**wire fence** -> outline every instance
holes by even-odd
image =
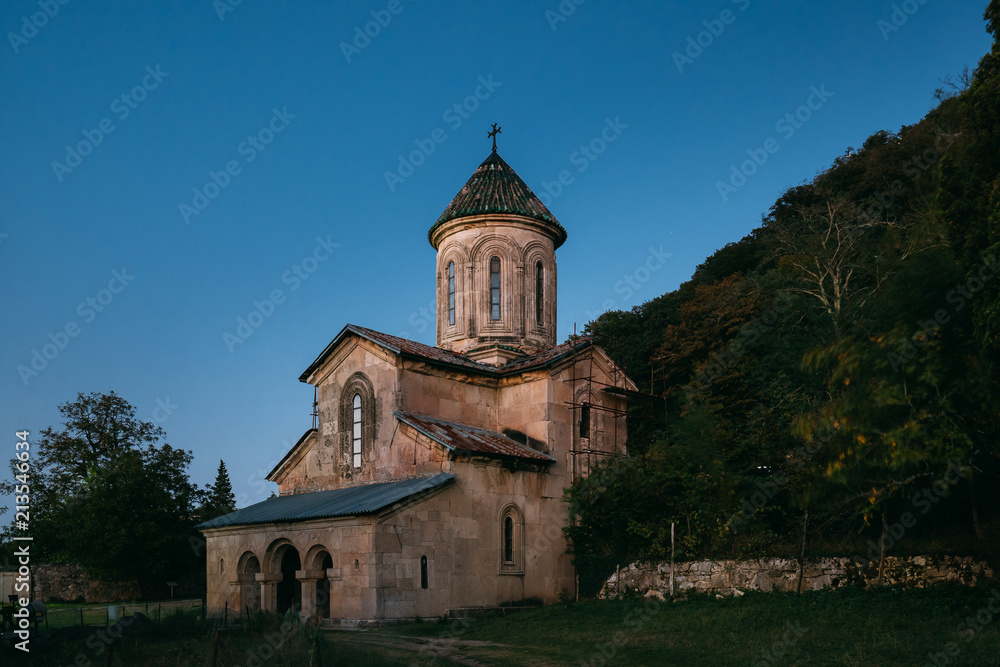
[[[156,622],[179,613],[187,616],[203,618],[206,612],[203,599],[188,599],[157,602],[115,603],[110,605],[48,608],[46,616],[46,628],[53,628],[110,625],[122,618],[137,613],[142,613],[152,621]]]

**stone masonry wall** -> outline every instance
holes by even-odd
[[[773,591],[797,591],[799,560],[773,558],[756,560],[730,560],[683,562],[675,563],[674,578],[675,595],[689,591],[740,594],[746,590]],[[931,556],[886,557],[883,584],[911,587],[922,587],[939,583],[959,583],[974,586],[978,581],[994,579],[994,570],[987,564],[969,557]],[[859,562],[847,557],[806,560],[803,570],[802,590],[836,589],[841,586],[873,586],[878,579],[878,561]],[[598,597],[615,597],[628,591],[662,598],[669,595],[670,562],[645,564],[632,564],[609,578]]]
[[[32,598],[46,602],[55,600],[78,601],[85,603],[110,602],[133,600],[139,597],[138,587],[134,584],[104,584],[91,580],[77,564],[54,564],[42,563],[32,565]]]

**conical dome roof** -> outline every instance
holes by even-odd
[[[539,199],[497,152],[493,151],[479,166],[471,177],[447,207],[428,232],[428,240],[432,238],[435,230],[448,221],[459,218],[494,213],[519,215],[552,225],[555,232],[555,246],[559,247],[566,239],[567,232]]]

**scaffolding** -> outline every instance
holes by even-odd
[[[629,388],[627,370],[619,354],[617,338],[613,337],[608,341],[611,347],[609,357],[611,362],[610,377],[594,375],[594,355],[596,349],[605,347],[599,345],[596,336],[590,335],[591,344],[584,350],[576,352],[573,357],[571,400],[567,404],[571,407],[572,443],[570,451],[572,458],[571,476],[573,481],[588,475],[595,465],[609,458],[625,458],[629,457],[627,435],[627,419],[653,419],[652,415],[633,412],[629,413],[628,398],[637,398],[665,400],[652,392],[654,381],[652,373],[654,357],[650,358],[650,394]],[[611,419],[612,427],[607,429],[607,419],[602,420],[604,428],[601,432],[604,437],[594,438],[595,432],[589,418],[586,425],[587,438],[583,433],[585,411],[602,413]],[[605,401],[593,402],[596,391],[618,399],[617,405],[606,405]],[[594,446],[594,440],[603,440],[605,444],[609,434],[611,447]],[[573,340],[579,339],[574,323]],[[625,439],[619,445],[620,436]]]

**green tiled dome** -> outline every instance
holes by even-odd
[[[472,176],[447,207],[428,232],[429,241],[437,228],[449,221],[457,218],[494,213],[516,214],[550,224],[556,229],[555,247],[560,246],[566,239],[566,231],[534,193],[504,160],[495,151],[481,163]]]

